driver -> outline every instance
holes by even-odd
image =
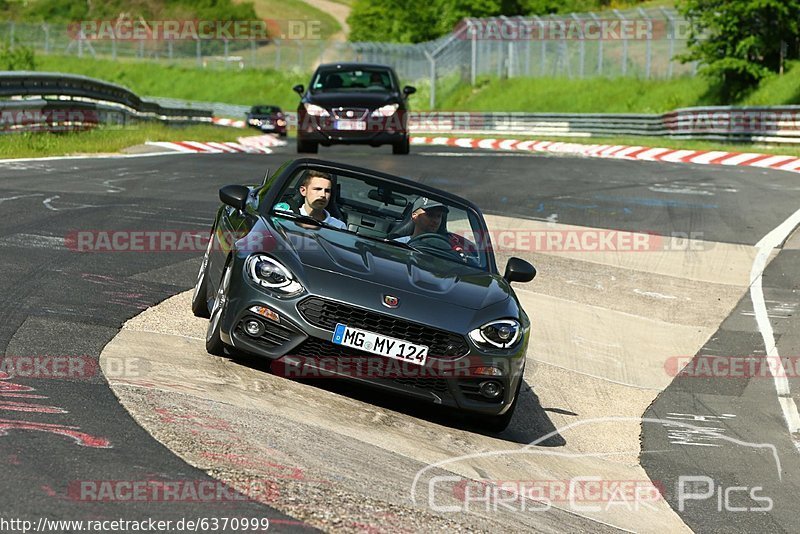
[[[413,203],[411,217],[414,224],[414,229],[412,235],[395,238],[395,241],[407,243],[416,236],[427,233],[437,233],[440,227],[444,216],[448,211],[448,208],[442,203],[426,197],[418,197]]]
[[[332,179],[329,174],[314,170],[309,170],[298,189],[304,200],[299,209],[300,214],[312,217],[317,220],[337,228],[346,229],[347,225],[342,221],[334,217],[325,209],[328,205],[330,201],[332,189]]]

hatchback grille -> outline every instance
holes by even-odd
[[[335,119],[358,120],[364,120],[366,117],[369,110],[365,108],[333,108],[332,111]]]
[[[350,327],[366,330],[417,344],[429,346],[429,358],[452,359],[468,354],[469,348],[463,336],[368,310],[316,297],[309,297],[298,304],[298,310],[309,323],[320,328],[333,331],[339,322]]]

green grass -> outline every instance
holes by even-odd
[[[326,39],[341,31],[341,25],[330,15],[301,0],[247,0],[253,3],[257,16],[263,19],[273,19],[278,21],[281,28],[286,29],[286,21],[312,21],[319,22],[319,26],[314,27],[319,29],[319,35],[314,38]]]
[[[238,137],[251,134],[241,130],[204,125],[180,127],[151,123],[145,123],[137,126],[123,128],[99,128],[84,132],[62,133],[33,133],[9,134],[0,136],[0,158],[13,158],[104,153],[116,153],[125,148],[151,141],[235,141]]]
[[[571,79],[517,78],[503,80],[480,78],[475,87],[463,84],[448,96],[438,107],[447,110],[593,113],[662,113],[681,107],[710,104],[703,99],[708,87],[705,79],[685,77],[668,80],[610,79],[603,78]]]

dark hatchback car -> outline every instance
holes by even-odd
[[[472,202],[410,180],[349,165],[312,159],[290,160],[260,186],[229,185],[219,190],[223,205],[218,209],[191,303],[195,316],[210,317],[205,346],[212,355],[239,351],[270,359],[273,372],[286,376],[336,377],[359,382],[390,392],[467,412],[483,427],[499,432],[508,425],[519,397],[531,325],[510,283],[533,280],[535,269],[522,259],[510,258],[503,274],[498,271],[482,213]],[[330,192],[325,222],[305,215],[305,197],[319,180]],[[420,234],[412,215],[422,205],[439,210],[442,222]]]
[[[273,105],[256,105],[251,107],[250,111],[246,113],[246,124],[250,127],[258,129],[263,132],[268,133],[275,133],[282,137],[287,136],[287,122],[283,112],[280,107]]]
[[[373,146],[392,144],[394,154],[407,154],[409,150],[408,111],[407,97],[417,91],[413,86],[401,87],[394,69],[384,65],[351,63],[321,64],[315,72],[307,89],[301,84],[293,88],[301,97],[298,112],[297,149],[298,153],[316,153],[319,145],[328,146],[336,144],[365,144]]]

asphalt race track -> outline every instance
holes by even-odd
[[[481,206],[489,221],[509,228],[600,229],[636,232],[691,244],[668,258],[646,253],[558,253],[530,249],[519,253],[539,267],[539,277],[519,289],[534,325],[525,399],[510,428],[500,436],[484,435],[464,422],[338,384],[308,385],[277,378],[278,390],[263,395],[308,395],[308,399],[351,406],[352,414],[333,415],[335,404],[292,406],[284,419],[267,420],[247,431],[269,445],[272,465],[302,465],[326,480],[304,506],[292,499],[283,480],[274,481],[282,493],[263,499],[228,498],[210,503],[192,499],[110,498],[96,495],[97,481],[209,482],[232,479],[213,463],[216,454],[237,455],[235,431],[202,443],[212,419],[227,426],[226,406],[255,411],[272,409],[230,396],[226,378],[267,374],[256,363],[226,361],[220,378],[180,389],[157,381],[109,385],[109,361],[125,374],[125,351],[99,362],[105,347],[120,336],[125,322],[192,287],[202,252],[76,252],[68,238],[79,231],[131,230],[196,231],[210,228],[221,185],[256,182],[295,154],[293,144],[270,155],[222,154],[167,154],[144,157],[0,161],[0,342],[6,367],[0,369],[0,507],[2,518],[97,519],[270,518],[271,530],[414,531],[457,528],[562,531],[658,530],[645,509],[582,505],[557,499],[545,510],[492,515],[491,511],[449,513],[435,509],[413,517],[426,503],[410,504],[406,477],[439,457],[535,444],[530,450],[581,453],[586,463],[540,454],[523,461],[541,470],[539,481],[589,476],[624,481],[638,464],[665,495],[658,517],[673,517],[671,525],[700,532],[797,532],[800,526],[795,507],[800,490],[799,439],[788,432],[784,408],[800,400],[800,379],[789,371],[787,395],[780,401],[772,375],[737,377],[670,375],[670,363],[706,357],[759,359],[766,351],[750,292],[750,269],[758,242],[800,208],[800,176],[765,169],[619,161],[414,147],[410,156],[392,156],[387,149],[323,147],[318,157],[362,165],[415,179],[469,198]],[[794,234],[772,255],[763,277],[763,294],[778,353],[800,365],[800,239]],[[81,369],[65,378],[41,368],[35,377],[1,374],[30,356],[55,365],[60,357]],[[402,439],[381,441],[379,429],[349,433],[360,410],[391,418]],[[592,472],[592,453],[614,454],[618,447],[627,453]],[[400,503],[390,517],[370,488],[382,487],[383,499]],[[466,471],[474,479],[505,480],[484,467]],[[307,456],[294,449],[304,435],[316,439]],[[141,328],[137,342],[146,344],[160,327]],[[348,447],[373,463],[333,454]],[[348,518],[351,510],[374,505],[376,512]],[[202,424],[193,424],[194,409],[208,416]],[[325,409],[331,409],[331,421],[317,420]],[[422,446],[423,436],[442,445]],[[174,313],[176,331],[185,323]],[[571,428],[579,420],[591,426]]]

